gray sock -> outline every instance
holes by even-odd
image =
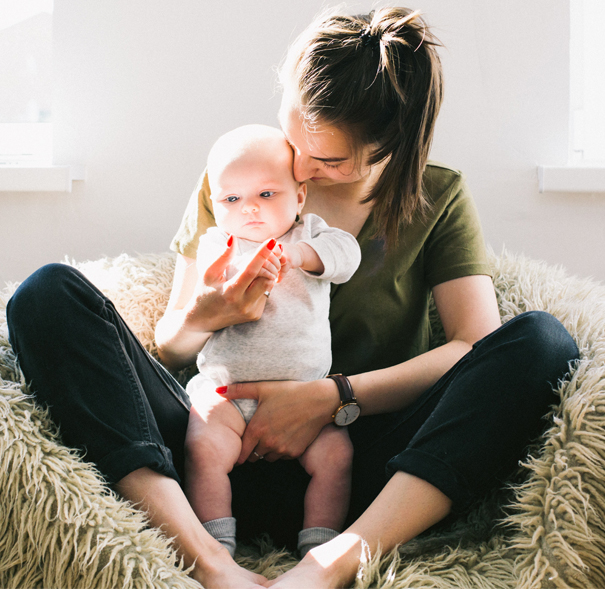
[[[339,535],[338,531],[329,528],[321,527],[312,527],[301,530],[298,535],[298,549],[301,559],[305,556],[307,552],[313,548],[331,540]]]
[[[229,552],[233,558],[235,554],[236,544],[236,519],[233,517],[225,517],[216,519],[203,523],[204,528],[229,551]]]

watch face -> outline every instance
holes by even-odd
[[[360,407],[355,403],[350,403],[352,404],[347,404],[339,408],[334,418],[334,423],[339,426],[346,426],[352,423],[359,417],[360,413]]]

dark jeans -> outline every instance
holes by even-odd
[[[181,481],[183,476],[183,448],[190,404],[184,390],[168,372],[146,352],[118,314],[112,303],[77,271],[66,265],[53,264],[43,267],[22,283],[7,305],[9,337],[27,381],[41,404],[48,406],[66,444],[84,450],[84,458],[95,463],[110,485],[143,465]],[[397,413],[362,417],[348,429],[355,449],[350,521],[363,512],[395,471],[402,470],[428,481],[452,499],[455,511],[462,511],[489,490],[502,483],[523,458],[528,444],[542,432],[549,407],[558,402],[553,389],[580,353],[570,335],[555,318],[544,312],[527,312],[513,319],[482,340],[413,405]],[[278,545],[292,545],[302,525],[303,496],[309,478],[297,461],[282,460],[275,463],[257,462],[236,467],[232,472],[233,512],[238,521],[238,536],[243,540],[267,531]]]

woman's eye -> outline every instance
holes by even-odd
[[[225,201],[231,203],[236,202],[240,198],[236,196],[229,196],[225,198]]]
[[[274,195],[276,193],[273,191],[264,191],[260,193],[260,196],[263,198],[268,198]]]
[[[340,163],[333,165],[326,162],[323,162],[324,166],[329,169],[337,169],[339,168],[341,164]]]

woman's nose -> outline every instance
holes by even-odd
[[[314,160],[308,156],[307,156],[294,152],[293,170],[293,174],[297,182],[302,182],[314,176],[315,174],[316,166]]]

